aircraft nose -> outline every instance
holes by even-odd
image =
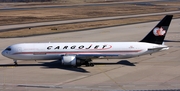
[[[6,57],[7,55],[7,54],[6,50],[3,50],[1,54]]]

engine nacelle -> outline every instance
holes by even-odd
[[[69,56],[63,56],[61,61],[63,65],[69,65],[76,66],[80,66],[81,65],[81,61],[76,58],[76,56],[72,56],[68,55]]]

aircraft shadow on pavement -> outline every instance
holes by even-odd
[[[76,67],[68,66],[61,65],[61,61],[59,61],[55,60],[57,61],[47,62],[40,62],[37,64],[21,64],[19,63],[17,67],[30,66],[34,67],[32,66],[38,66],[44,68],[44,69],[49,68],[53,68],[67,70],[72,71],[85,73],[89,73],[90,72],[82,68],[83,67],[85,66],[80,67]],[[136,63],[132,63],[126,60],[122,60],[118,62],[104,63],[106,62],[94,62],[95,67],[97,65],[122,65],[131,66],[135,66]],[[16,65],[12,64],[0,64],[0,67],[13,67]]]
[[[29,66],[33,67],[34,66],[38,66],[45,69],[48,68],[53,68],[67,70],[72,71],[86,73],[90,73],[84,69],[80,67],[76,67],[68,66],[61,65],[60,61],[53,61],[51,62],[40,62],[36,64],[22,64],[20,63],[16,66],[13,64],[0,64],[0,68],[10,67],[25,67]]]
[[[120,65],[131,66],[135,66],[136,63],[129,62],[128,60],[121,60],[118,62],[113,62],[109,63],[99,62],[94,62],[94,65]]]
[[[55,68],[66,70],[79,72],[88,73],[90,72],[80,67],[66,66],[62,65],[61,62],[62,61],[53,61],[51,62],[46,62],[42,63],[42,67],[43,66],[42,68]]]

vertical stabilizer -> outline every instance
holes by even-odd
[[[158,44],[162,44],[163,42],[169,27],[170,23],[172,19],[173,15],[166,15],[152,30],[146,35],[147,36],[143,38],[140,42],[144,42]]]

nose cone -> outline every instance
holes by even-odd
[[[3,50],[1,54],[6,57],[8,56],[5,54],[7,54],[5,50]]]
[[[9,51],[5,50],[4,51],[3,50],[1,54],[6,57],[9,58],[11,58],[11,54],[10,56]]]

